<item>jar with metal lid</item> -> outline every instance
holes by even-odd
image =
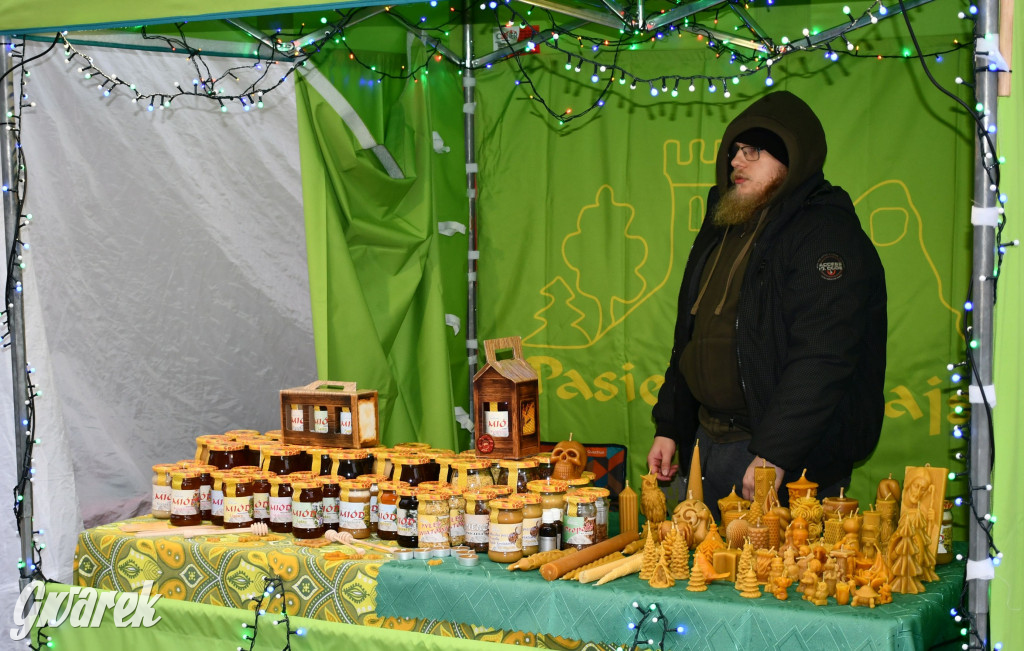
[[[253,519],[254,523],[258,523],[269,524],[270,520],[269,507],[270,487],[271,489],[270,479],[278,476],[268,471],[259,471],[250,474],[250,478],[252,483],[253,499]]]
[[[513,487],[513,493],[528,493],[527,483],[536,479],[537,460],[532,458],[518,460],[500,460],[498,473],[495,484]]]
[[[418,533],[418,547],[428,549],[446,549],[450,547],[450,520],[449,493],[443,489],[421,489],[417,491],[418,507],[417,529]]]
[[[502,563],[510,563],[520,560],[523,556],[522,542],[523,530],[523,503],[515,498],[492,499],[489,503],[490,511],[488,545],[488,556],[491,561]]]
[[[333,448],[306,448],[305,453],[310,456],[311,462],[311,466],[310,470],[316,475],[323,476],[330,475],[332,472],[333,461],[330,455],[335,451]]]
[[[317,538],[323,535],[323,491],[318,482],[310,480],[308,481],[293,481],[292,486],[293,491],[291,508],[292,522],[292,535],[298,539],[308,539]]]
[[[571,547],[581,550],[594,544],[594,540],[596,524],[596,497],[585,493],[577,492],[566,495],[566,512],[563,518],[563,535],[562,548],[567,549]]]
[[[218,526],[223,526],[223,512],[224,502],[223,481],[225,477],[231,474],[230,471],[222,470],[216,470],[211,472],[212,481],[211,492],[211,524]]]
[[[437,481],[438,477],[438,471],[431,472],[431,461],[429,458],[413,456],[395,456],[393,455],[391,459],[393,466],[392,479],[407,482],[411,486],[415,486],[424,481]]]
[[[339,530],[351,533],[354,539],[362,539],[370,536],[370,489],[373,484],[373,480],[368,478],[359,478],[353,479],[337,478],[340,489],[339,518]]]
[[[565,480],[568,485],[568,492],[570,493],[583,488],[590,487],[592,483],[591,479],[582,475],[582,477]]]
[[[151,513],[155,518],[162,519],[166,519],[170,518],[171,512],[171,507],[172,493],[170,471],[177,469],[176,464],[165,464],[152,465],[152,469],[154,474],[152,480],[152,500]]]
[[[595,496],[595,502],[596,512],[594,542],[598,543],[608,539],[608,519],[610,491],[606,488],[592,486],[584,488],[578,490],[583,493]]]
[[[245,433],[247,430],[239,430],[232,440],[243,445],[242,459],[239,465],[245,464],[255,466],[260,466],[260,454],[259,447],[264,441],[262,435],[255,433]]]
[[[379,496],[378,513],[378,526],[377,535],[382,540],[397,540],[397,525],[398,489],[408,487],[408,483],[392,481],[383,481],[378,483]]]
[[[341,493],[340,482],[343,479],[332,475],[318,477],[318,481],[321,485],[323,497],[323,528],[325,532],[328,530],[335,531],[339,531]]]
[[[398,493],[399,500],[396,513],[397,519],[397,540],[400,546],[407,548],[418,548],[418,502],[416,486],[410,486],[399,488]]]
[[[221,439],[221,436],[209,435],[199,435],[195,437],[196,447],[195,460],[204,465],[208,463],[209,450],[207,446],[211,439],[216,440]]]
[[[217,442],[209,442],[207,446],[209,450],[208,464],[213,465],[222,470],[232,469],[236,466],[244,465],[246,456],[244,444],[231,441],[219,441]]]
[[[485,459],[463,459],[452,463],[452,478],[451,483],[456,487],[462,490],[474,491],[494,484],[490,471],[491,462]]]
[[[200,470],[199,506],[201,519],[205,521],[210,521],[212,514],[211,496],[213,481],[212,472],[217,470],[215,466],[207,465],[197,465],[192,468]]]
[[[301,450],[290,446],[276,446],[262,449],[263,455],[263,469],[274,473],[278,475],[288,475],[301,470]]]
[[[223,478],[223,525],[225,529],[230,529],[247,527],[252,524],[252,514],[253,502],[251,481],[247,475],[227,474]]]
[[[192,468],[186,469],[176,468],[170,471],[171,483],[171,506],[169,519],[172,526],[190,526],[202,524],[202,517],[199,510],[199,494],[201,470]]]
[[[269,478],[270,492],[268,500],[269,519],[268,528],[275,533],[290,533],[292,529],[292,515],[291,511],[293,492],[292,479],[287,476],[269,474],[274,475]]]
[[[552,476],[555,464],[555,462],[552,458],[551,452],[544,452],[534,456],[538,463],[537,472],[537,479],[548,479]]]
[[[331,473],[338,476],[348,479],[355,479],[361,475],[368,474],[372,467],[369,462],[369,454],[367,451],[358,449],[348,449],[346,450],[334,450],[330,452],[331,466]]]
[[[379,484],[388,480],[380,475],[370,474],[364,474],[356,478],[371,481],[370,490],[370,497],[369,510],[370,514],[369,529],[372,534],[376,534],[378,530],[379,516]]]
[[[529,493],[516,494],[514,498],[523,504],[522,541],[522,552],[524,556],[529,556],[539,551],[539,533],[542,517],[542,499],[540,495],[531,492]]]
[[[478,553],[484,553],[488,551],[490,513],[489,502],[492,498],[492,493],[488,491],[471,491],[463,494],[466,501],[465,528],[465,544]]]
[[[541,497],[542,519],[547,518],[553,525],[556,531],[557,549],[561,549],[563,530],[563,518],[565,510],[565,496],[569,485],[563,480],[545,479],[547,480],[536,480],[528,483],[528,489]]]

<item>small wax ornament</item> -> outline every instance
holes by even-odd
[[[551,458],[556,462],[551,477],[560,480],[579,479],[587,464],[588,458],[585,446],[579,442],[571,440],[574,434],[570,433],[568,440],[559,442],[552,451]]]
[[[687,482],[687,492],[695,499],[703,501],[703,490],[702,475],[699,446],[697,442],[695,442],[691,458],[690,469]]]
[[[642,512],[647,520],[653,524],[659,524],[666,520],[666,497],[657,483],[657,474],[652,470],[649,474],[642,476],[641,505]]]
[[[795,481],[787,483],[786,487],[789,493],[789,497],[791,502],[797,498],[802,497],[816,497],[818,484],[806,478],[806,469],[804,469],[799,479]]]
[[[630,486],[626,479],[625,486],[618,496],[620,531],[621,533],[638,532],[639,528],[638,497],[636,493]]]
[[[840,493],[838,497],[826,497],[821,500],[821,504],[825,519],[841,519],[855,513],[859,506],[859,502],[855,499],[844,496],[845,488],[840,487]]]

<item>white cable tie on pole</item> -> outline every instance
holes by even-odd
[[[457,233],[461,234],[465,234],[467,229],[466,225],[456,221],[443,221],[438,223],[438,230],[440,234],[447,236],[451,236]]]
[[[973,404],[982,404],[986,403],[993,408],[996,406],[996,397],[994,385],[986,385],[983,389],[976,385],[969,385],[969,402]]]
[[[463,104],[463,112],[467,114],[475,114],[475,110],[476,104],[475,102],[468,102]]]
[[[466,163],[466,174],[474,173],[478,173],[478,163]]]
[[[476,355],[472,355],[468,356],[468,364],[473,367],[475,367],[478,363],[478,356]]]
[[[474,188],[469,188],[467,191],[467,197],[471,199],[475,199],[476,197],[476,189]]]
[[[467,339],[466,344],[467,350],[478,350],[478,340],[474,338],[475,339]]]
[[[995,578],[994,566],[991,557],[978,561],[968,559],[966,567],[966,580],[991,580]]]
[[[987,226],[995,228],[998,227],[999,217],[998,208],[994,207],[986,208],[972,207],[971,212],[971,224],[977,226]]]
[[[436,131],[432,131],[433,146],[435,153],[447,153],[450,151],[450,147],[445,145],[442,136]]]
[[[480,256],[480,254],[479,250],[472,250],[468,251],[468,259],[471,260],[479,260]]]
[[[455,418],[458,424],[464,429],[470,432],[474,432],[474,423],[472,418],[465,409],[459,406],[454,407]]]
[[[1010,72],[1010,67],[1002,55],[998,47],[999,37],[999,32],[976,38],[976,54],[980,56],[988,59],[988,64],[996,64],[996,70],[1002,72]]]
[[[474,270],[474,272],[468,272],[467,275],[469,282],[476,282],[477,278],[477,274]]]
[[[449,313],[445,313],[445,320],[446,324],[454,330],[454,335],[458,335],[460,331],[461,323],[461,319],[457,315]]]
[[[475,87],[477,82],[475,77],[463,76],[463,84],[464,88]]]

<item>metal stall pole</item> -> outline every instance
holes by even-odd
[[[477,263],[479,256],[477,231],[477,165],[475,155],[475,91],[476,77],[472,66],[474,47],[472,28],[472,6],[468,1],[463,4],[462,17],[464,43],[463,52],[464,62],[463,81],[464,103],[464,130],[468,207],[468,223],[467,227],[468,257],[467,325],[466,329],[469,378],[469,407],[471,420],[475,423],[475,398],[473,388],[473,378],[476,374],[478,353],[476,308],[477,304]],[[471,444],[475,447],[476,431],[471,431]]]
[[[999,46],[994,42],[988,47],[985,36],[998,34],[998,0],[983,0],[977,3],[975,66],[975,98],[984,108],[983,122],[984,131],[976,136],[974,179],[972,291],[973,307],[972,331],[968,339],[978,342],[971,352],[973,359],[973,374],[970,385],[971,423],[970,483],[973,489],[971,497],[974,517],[969,517],[968,606],[981,647],[970,644],[971,648],[989,648],[989,602],[990,572],[984,568],[991,567],[988,522],[980,523],[979,518],[990,512],[991,500],[992,441],[989,435],[992,426],[987,407],[995,403],[995,394],[992,386],[993,332],[995,289],[996,229],[999,217],[995,185],[988,175],[996,168],[995,133],[988,128],[996,124],[997,110],[997,72],[990,70],[988,51]]]
[[[29,395],[25,341],[25,324],[21,291],[11,291],[6,298],[7,324],[10,340],[12,382],[13,392],[14,433],[16,446],[15,470],[19,480],[30,442],[27,436],[31,434],[27,401]],[[3,184],[7,191],[3,192],[3,205],[5,232],[6,258],[9,262],[12,257],[18,255],[16,234],[21,216],[16,199],[22,188],[18,187],[15,154],[16,141],[13,129],[3,129],[0,147],[0,168]],[[21,556],[24,563],[20,572],[20,587],[24,589],[34,574],[33,497],[31,481],[26,481],[21,490],[21,512],[18,522]],[[12,126],[12,121],[21,118],[16,113],[15,85],[9,56],[11,41],[0,38],[3,50],[0,60],[0,77],[4,78],[0,95],[0,115],[15,115],[7,120],[7,126]],[[8,264],[7,287],[21,286],[22,274],[19,264]]]

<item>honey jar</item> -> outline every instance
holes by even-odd
[[[431,459],[425,457],[392,455],[391,459],[393,466],[392,479],[407,482],[411,486],[415,486],[424,481],[437,481],[440,467],[431,469]]]
[[[157,464],[152,466],[153,473],[152,484],[152,500],[151,513],[155,518],[162,519],[169,519],[171,514],[171,507],[172,493],[170,472],[178,467],[174,464]]]
[[[379,515],[379,483],[386,481],[386,477],[373,474],[360,475],[357,479],[365,479],[371,481],[370,490],[370,501],[369,505],[370,515],[370,532],[375,535],[378,531]]]
[[[542,517],[542,499],[540,495],[531,492],[516,495],[515,499],[523,503],[522,540],[522,550],[523,556],[529,556],[539,551],[539,533]]]
[[[283,446],[269,447],[262,448],[263,457],[263,469],[274,473],[278,475],[288,475],[301,470],[301,450],[297,448]]]
[[[230,471],[222,470],[215,470],[210,473],[212,478],[211,497],[211,523],[217,526],[223,526],[224,502],[223,481],[226,476],[230,475]]]
[[[418,548],[418,500],[416,487],[411,485],[397,489],[399,499],[396,513],[397,521],[397,540],[400,546],[407,548]]]
[[[308,481],[293,481],[292,486],[293,491],[291,508],[292,524],[292,535],[298,539],[308,539],[317,538],[323,535],[323,491],[318,482],[310,480]]]
[[[551,452],[544,452],[534,456],[538,463],[537,472],[537,480],[549,479],[552,476],[555,464],[555,462],[552,458]]]
[[[245,464],[246,460],[245,446],[241,443],[223,440],[221,441],[210,441],[207,445],[209,452],[207,464],[216,466],[218,469],[227,470]]]
[[[610,491],[606,488],[592,486],[580,489],[579,492],[595,496],[595,526],[594,543],[605,541],[608,537],[608,516]]]
[[[292,480],[289,476],[280,476],[269,473],[272,475],[268,480],[270,484],[270,493],[268,499],[269,521],[268,526],[270,530],[276,533],[290,533],[292,529],[292,517],[291,510],[293,493]]]
[[[190,526],[202,524],[202,517],[199,510],[199,494],[201,470],[176,468],[170,471],[171,483],[171,506],[169,518],[171,526]]]
[[[565,496],[568,489],[568,483],[561,480],[546,479],[528,482],[528,488],[531,493],[537,494],[541,497],[542,521],[546,521],[552,524],[556,533],[556,548],[560,550],[563,532],[563,519],[565,508]]]
[[[595,544],[596,512],[596,497],[582,492],[577,492],[566,495],[566,512],[563,518],[563,534],[562,549],[573,547],[580,550]]]
[[[491,561],[503,563],[511,563],[521,559],[523,555],[522,543],[523,527],[523,503],[516,498],[500,498],[490,500],[489,505],[490,510],[488,544],[488,556]]]
[[[486,491],[471,491],[463,494],[466,501],[465,526],[465,544],[478,553],[484,553],[488,551],[490,513],[489,502],[493,495]]]
[[[321,486],[323,495],[323,527],[325,532],[329,530],[334,531],[339,531],[340,503],[340,497],[341,491],[339,483],[343,479],[333,475],[321,476],[318,479]]]
[[[209,465],[197,465],[192,467],[201,471],[200,472],[199,504],[201,519],[205,521],[210,521],[212,515],[211,494],[213,483],[212,472],[216,470],[216,467]]]
[[[397,525],[398,489],[408,487],[408,483],[391,481],[383,481],[378,483],[379,496],[378,515],[379,520],[377,534],[381,540],[397,540]]]
[[[225,473],[223,480],[223,525],[225,529],[230,529],[247,527],[252,524],[252,510],[253,506],[252,483],[248,476]]]
[[[451,481],[452,485],[464,491],[474,491],[494,484],[490,471],[491,462],[485,459],[463,459],[455,461],[452,465]]]
[[[332,474],[348,479],[354,479],[361,475],[369,473],[372,468],[369,457],[369,453],[365,450],[355,449],[349,450],[334,450],[330,452],[330,458],[332,463],[331,470]]]
[[[502,460],[498,461],[499,468],[495,483],[511,487],[514,493],[528,493],[527,483],[536,479],[537,460],[533,458],[519,460]]]
[[[340,531],[346,531],[352,534],[353,538],[362,539],[370,536],[370,488],[373,484],[373,480],[365,478],[347,479],[338,477],[337,482],[340,488],[339,517],[338,527]]]
[[[267,471],[260,471],[249,474],[252,483],[253,499],[253,521],[257,523],[270,524],[269,506],[270,488],[271,488],[270,479],[277,476]]]
[[[311,462],[311,470],[315,475],[324,476],[332,474],[333,461],[330,454],[335,450],[331,448],[308,448],[304,451],[310,456]]]
[[[449,493],[443,489],[422,489],[417,492],[418,508],[417,528],[418,532],[418,547],[427,549],[444,548],[450,548],[450,520]]]

